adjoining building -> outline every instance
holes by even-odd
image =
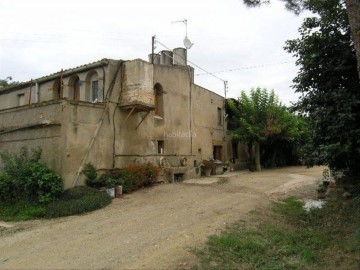
[[[34,147],[41,147],[43,151],[42,160],[63,177],[66,188],[83,183],[80,172],[84,163],[91,162],[99,171],[122,167],[135,162],[145,163],[150,161],[165,168],[163,176],[171,180],[183,179],[200,175],[200,165],[203,159],[215,158],[224,162],[230,160],[232,153],[232,145],[226,143],[226,125],[224,110],[225,101],[223,97],[194,83],[194,69],[186,64],[186,49],[179,48],[174,52],[164,51],[159,55],[151,56],[150,62],[138,59],[127,61],[106,59],[59,72],[11,87],[0,90],[0,151],[17,151],[21,146]]]

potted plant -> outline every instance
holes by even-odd
[[[116,179],[114,189],[115,187],[115,197],[117,198],[121,197],[121,196],[123,193],[123,181],[119,180],[121,179]]]
[[[100,182],[104,185],[106,189],[106,193],[112,198],[116,197],[115,196],[115,187],[117,180],[117,179],[112,176],[108,174],[104,174],[100,176],[99,181]]]

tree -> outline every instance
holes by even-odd
[[[353,45],[347,13],[344,5],[338,0],[316,1],[307,7],[318,17],[306,18],[299,30],[300,38],[287,41],[285,49],[298,58],[296,63],[301,69],[294,80],[296,92],[303,94],[295,105],[295,109],[308,116],[311,133],[311,139],[307,147],[308,165],[326,165],[335,170],[345,170],[357,181],[360,174],[359,164],[360,160],[360,106],[360,86],[358,78],[356,53]]]
[[[276,125],[278,126],[278,132],[274,133],[267,137],[267,138],[263,145],[262,163],[267,167],[274,167],[288,165],[297,165],[304,161],[303,145],[307,143],[309,133],[307,120],[306,118],[295,114],[289,111],[289,109],[284,106],[278,106],[272,119],[272,121],[276,121]]]
[[[301,133],[299,128],[300,124],[288,110],[279,102],[278,98],[273,91],[270,92],[266,89],[257,88],[251,90],[249,96],[242,90],[241,95],[237,100],[228,100],[228,106],[230,110],[231,119],[230,119],[233,138],[237,140],[248,144],[250,159],[249,165],[251,170],[255,169],[261,171],[261,145],[271,141],[274,145],[281,140],[291,140],[300,135]],[[255,151],[253,152],[253,146]]]
[[[352,37],[354,44],[356,52],[357,57],[357,61],[358,75],[360,79],[360,1],[358,0],[346,0],[347,13],[352,32]]]
[[[10,76],[9,76],[4,79],[0,79],[0,90],[9,86],[14,85],[19,83],[20,82],[12,81],[12,77]]]
[[[358,78],[360,78],[360,0],[345,0],[345,2],[339,0],[341,5],[345,4],[347,12],[348,19],[351,27],[352,37],[356,51],[357,61]],[[313,6],[318,4],[320,5],[328,1],[310,0],[280,0],[285,2],[285,6],[288,10],[292,11],[296,14],[299,14],[302,10],[306,9],[311,10]],[[271,0],[242,0],[247,6],[254,7],[259,6],[263,4],[269,4]]]

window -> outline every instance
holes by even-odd
[[[80,99],[80,81],[79,77],[77,77],[74,82],[74,95],[73,99],[77,101]]]
[[[91,82],[92,96],[92,102],[97,102],[99,99],[99,87],[98,80],[96,80]]]
[[[84,101],[85,101],[94,103],[103,101],[103,89],[102,91],[103,83],[102,78],[99,77],[97,71],[95,70],[90,70],[86,75],[85,79],[84,96],[83,95]]]
[[[81,82],[79,78],[76,74],[75,74],[71,76],[68,83],[68,90],[69,88],[68,97],[69,99],[78,101],[80,98],[80,90]]]
[[[221,108],[217,108],[217,113],[218,121],[218,125],[222,125],[222,109]]]
[[[60,79],[59,79],[55,81],[53,85],[53,99],[56,100],[60,98],[62,98],[62,84]]]
[[[158,154],[164,154],[164,141],[163,140],[159,140],[158,142],[157,140],[158,148]]]
[[[158,116],[162,118],[164,117],[164,107],[163,94],[163,90],[161,85],[157,83],[154,88],[155,109],[155,113],[154,111],[155,116]]]
[[[22,94],[18,94],[18,101],[17,99],[18,104],[16,105],[21,106],[25,105],[25,95],[23,92]]]
[[[213,158],[216,160],[222,160],[222,146],[218,145],[214,145],[216,146],[213,146]]]

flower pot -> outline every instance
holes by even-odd
[[[205,176],[210,176],[211,174],[211,168],[205,168],[204,172],[205,174]]]
[[[117,198],[121,197],[122,193],[122,186],[120,185],[115,185],[115,197]]]
[[[115,188],[106,188],[106,193],[112,198],[116,197],[115,196]]]

